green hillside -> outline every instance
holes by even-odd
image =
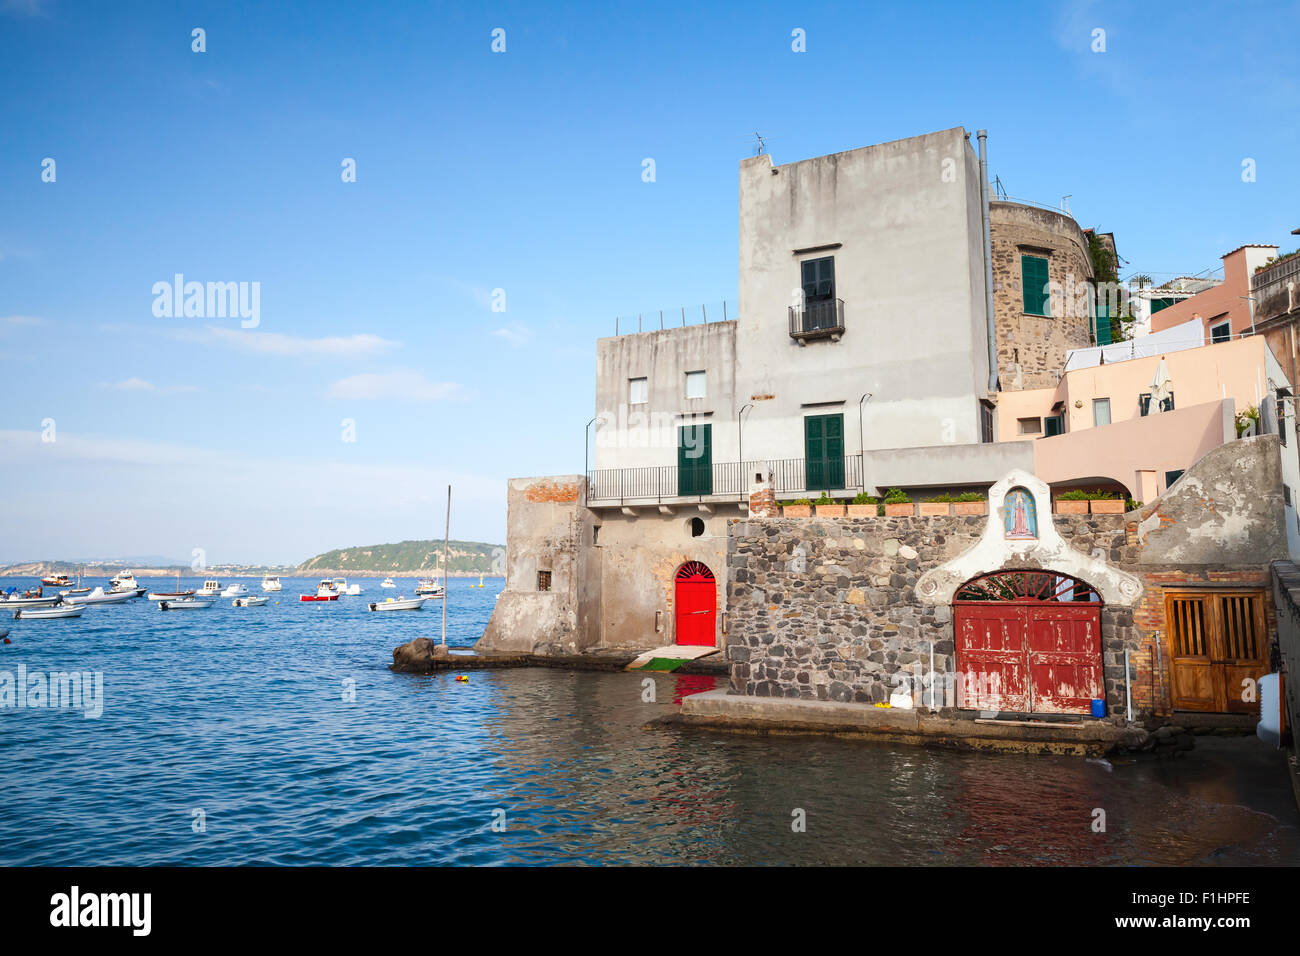
[[[297,570],[303,573],[339,572],[357,575],[364,574],[378,575],[413,574],[432,571],[440,566],[443,542],[430,540],[409,540],[396,543],[361,546],[333,550],[316,556],[301,564]],[[504,547],[487,543],[451,540],[448,546],[448,562],[451,574],[504,574]]]

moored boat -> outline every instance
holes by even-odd
[[[111,587],[109,593],[117,594],[130,592],[132,597],[137,597],[145,592],[146,588],[139,586],[132,572],[128,570],[117,573],[110,581]]]
[[[232,598],[247,595],[249,592],[248,588],[242,583],[233,583],[227,587],[221,592],[221,596]]]
[[[222,586],[219,580],[213,579],[205,580],[203,585],[199,590],[196,596],[200,598],[215,598],[221,595]]]
[[[283,589],[278,576],[273,576],[269,575],[264,577],[261,584],[261,588],[263,592],[279,592]]]
[[[386,577],[381,583],[381,588],[390,589],[395,589],[396,585],[391,577]]]
[[[239,607],[256,607],[266,605],[270,599],[264,596],[248,596],[236,598],[232,602],[232,606]]]
[[[416,589],[417,596],[423,596],[427,598],[434,599],[443,597],[445,592],[444,588],[438,579],[421,579],[418,583]]]
[[[406,599],[400,596],[396,598],[390,597],[383,601],[371,602],[367,605],[370,611],[378,611],[421,610],[427,598],[418,598]]]
[[[209,599],[186,598],[184,599],[158,601],[158,608],[163,611],[172,610],[206,609],[213,605],[214,601]]]
[[[182,590],[180,587],[180,570],[177,573],[177,590],[173,592],[151,592],[147,595],[147,599],[151,601],[170,600],[181,600],[193,597],[195,594],[195,590]]]
[[[303,602],[313,601],[337,601],[339,597],[338,593],[333,592],[326,594],[300,594],[299,600]]]
[[[120,593],[105,592],[102,587],[95,587],[89,594],[71,595],[63,595],[64,603],[77,605],[90,604],[116,604],[123,603],[137,596],[134,590]]]
[[[50,607],[27,607],[16,610],[14,614],[14,619],[57,619],[81,617],[84,607],[59,605]]]
[[[50,574],[41,578],[42,585],[58,587],[65,587],[71,584],[69,577],[65,574]]]

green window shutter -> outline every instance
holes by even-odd
[[[844,488],[844,455],[843,414],[811,416],[805,417],[805,446],[806,490],[810,492]]]
[[[1049,281],[1048,260],[1042,257],[1026,255],[1022,255],[1022,284],[1024,304],[1024,312],[1028,314],[1046,316],[1050,315],[1050,296],[1046,289]]]
[[[711,424],[679,426],[678,459],[678,496],[708,495],[712,492]]]

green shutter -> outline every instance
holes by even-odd
[[[844,488],[844,457],[843,414],[833,415],[811,416],[805,417],[805,448],[806,490],[810,492]]]
[[[711,424],[679,426],[678,461],[678,496],[710,495],[712,489]]]
[[[1104,295],[1099,294],[1097,298],[1096,325],[1097,345],[1106,345],[1111,344],[1112,340],[1111,320],[1109,310],[1109,304]]]
[[[1050,294],[1046,291],[1049,280],[1048,259],[1036,256],[1022,255],[1022,282],[1024,305],[1024,312],[1028,314],[1046,316],[1050,315]]]

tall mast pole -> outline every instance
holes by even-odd
[[[446,518],[443,558],[443,585],[444,589],[442,615],[442,646],[446,648],[447,606],[449,587],[449,577],[448,554],[451,490],[451,486],[449,483],[447,497]]]

